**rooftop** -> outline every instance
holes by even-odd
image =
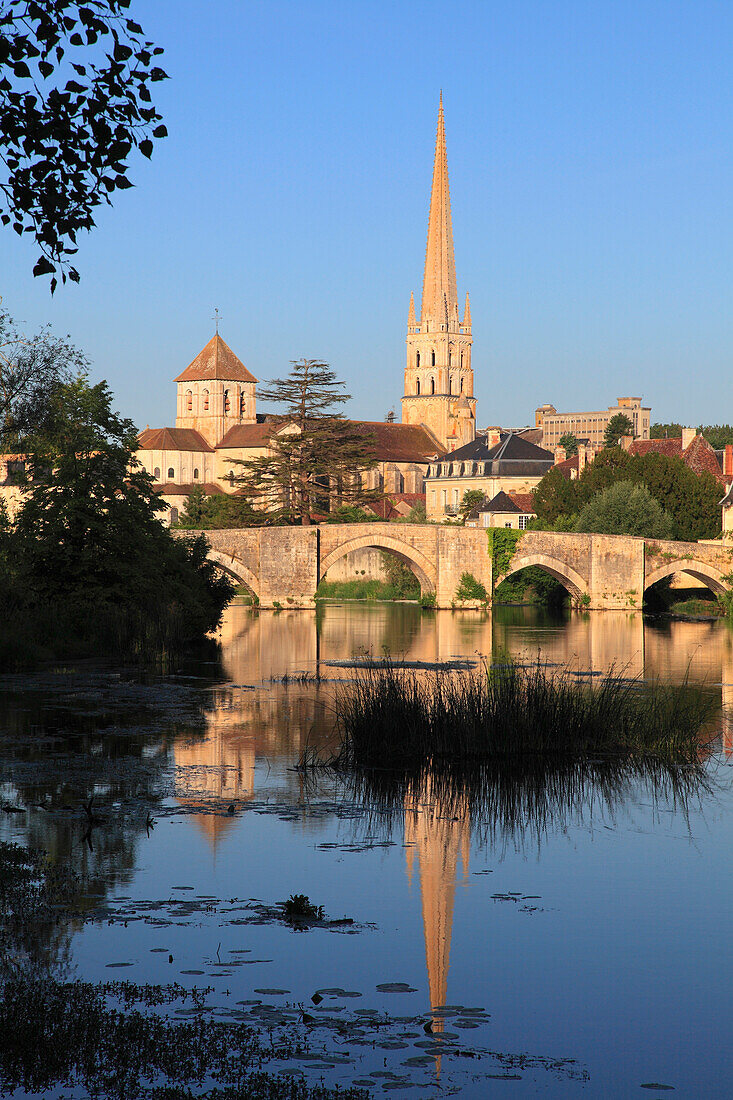
[[[237,381],[255,383],[257,380],[217,333],[206,345],[198,355],[175,380],[177,382],[211,380]]]

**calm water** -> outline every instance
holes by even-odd
[[[36,844],[86,870],[98,919],[62,928],[36,948],[36,961],[69,976],[207,985],[210,1011],[270,1028],[306,1028],[320,1055],[298,1063],[298,1072],[328,1083],[370,1082],[372,1090],[472,1096],[624,1097],[665,1095],[653,1083],[673,1086],[679,1098],[733,1096],[732,1019],[733,805],[733,731],[721,712],[717,749],[707,766],[709,788],[690,791],[632,776],[606,786],[589,781],[487,799],[483,811],[430,795],[388,810],[323,774],[307,780],[294,768],[303,750],[333,743],[333,696],[353,657],[369,653],[428,663],[504,652],[599,673],[616,664],[641,677],[702,680],[722,707],[733,707],[733,634],[724,623],[646,623],[640,614],[579,614],[557,619],[529,609],[427,613],[406,605],[328,606],[317,613],[253,613],[232,606],[222,629],[223,669],[197,666],[162,682],[137,684],[128,677],[77,670],[3,681],[0,714],[1,803],[24,807],[25,814],[0,814],[0,837]],[[332,917],[355,922],[294,933],[271,908],[296,892],[306,894]],[[102,823],[87,836],[82,803],[93,793]],[[432,1034],[424,1030],[430,1008],[452,1006],[434,1017]],[[299,1004],[314,1020],[302,1025]],[[318,670],[322,682],[302,682]]]

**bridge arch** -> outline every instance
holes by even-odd
[[[240,584],[244,584],[258,599],[260,598],[259,585],[258,579],[253,572],[238,559],[229,555],[224,554],[210,547],[207,556],[218,568]]]
[[[588,591],[588,586],[586,582],[571,566],[560,560],[545,554],[538,553],[517,558],[513,558],[506,573],[495,579],[497,584],[524,569],[534,566],[542,568],[564,586],[570,595],[574,604],[580,605],[583,597]]]
[[[321,560],[318,579],[319,583],[326,575],[329,568],[342,557],[355,550],[366,548],[372,548],[391,552],[411,568],[418,580],[423,593],[435,593],[437,585],[437,570],[435,565],[418,549],[403,541],[393,537],[376,533],[362,535],[351,539],[335,547]]]
[[[705,584],[716,596],[731,589],[731,584],[724,579],[722,571],[712,564],[693,559],[684,559],[668,562],[656,569],[651,573],[645,575],[645,591],[658,582],[675,573],[684,572]]]

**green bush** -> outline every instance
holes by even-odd
[[[463,572],[460,582],[455,594],[456,600],[479,600],[484,602],[488,602],[488,595],[485,586],[475,578],[473,574],[469,572]]]

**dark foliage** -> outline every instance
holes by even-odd
[[[149,159],[154,140],[166,136],[166,129],[151,100],[150,85],[167,77],[155,60],[163,51],[145,38],[142,27],[128,16],[129,0],[0,0],[0,160],[5,170],[0,180],[0,219],[19,234],[32,232],[41,252],[33,270],[34,275],[51,275],[52,293],[59,277],[77,282],[80,274],[70,262],[77,250],[77,234],[94,226],[94,210],[102,203],[110,204],[113,192],[134,186],[128,177],[129,159],[134,147]]]
[[[490,761],[530,756],[543,758],[600,756],[650,758],[693,764],[701,759],[700,733],[714,711],[713,698],[696,685],[644,684],[612,671],[591,685],[568,670],[553,671],[538,664],[527,669],[510,662],[459,675],[437,671],[431,678],[382,662],[364,670],[336,695],[336,714],[343,745],[335,766],[345,768],[423,766],[425,762]]]
[[[233,589],[208,560],[206,539],[174,539],[157,517],[164,506],[152,487],[151,479],[134,457],[137,443],[134,425],[111,410],[111,396],[105,382],[90,387],[83,377],[56,386],[48,395],[43,419],[23,441],[30,458],[26,498],[14,522],[0,525],[0,600],[7,630],[13,619],[47,621],[52,609],[62,629],[95,621],[106,634],[118,635],[124,648],[138,650],[143,643],[159,638],[179,642],[199,638],[216,627]],[[91,652],[95,652],[94,636],[86,639]]]
[[[262,516],[245,497],[223,493],[207,494],[201,486],[196,486],[187,499],[185,508],[178,521],[178,528],[205,530],[218,530],[243,528],[261,525]]]
[[[627,481],[644,484],[654,498],[674,520],[674,538],[690,541],[714,537],[720,530],[720,483],[708,472],[699,475],[687,467],[681,459],[658,454],[632,455],[619,448],[610,448],[601,452],[583,471],[578,480],[567,480],[555,467],[548,472],[534,491],[535,509],[541,526],[557,529],[571,529],[580,511],[594,496],[620,481]]]
[[[567,459],[578,453],[578,438],[572,433],[568,432],[563,434],[559,439],[559,443],[565,450]]]
[[[54,337],[47,326],[32,338],[27,338],[19,331],[10,315],[0,310],[0,445],[5,453],[19,451],[23,437],[42,417],[49,391],[59,382],[70,380],[71,376],[86,368],[86,358],[63,338]]]

